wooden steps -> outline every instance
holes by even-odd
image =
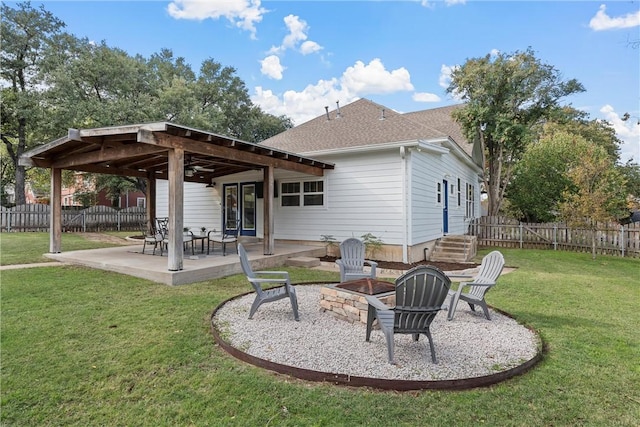
[[[438,239],[429,259],[430,261],[451,262],[469,262],[475,257],[477,249],[477,240],[476,236],[462,235],[449,235]]]

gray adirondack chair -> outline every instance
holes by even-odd
[[[475,305],[481,306],[487,319],[491,320],[488,308],[485,299],[486,294],[495,284],[503,269],[505,263],[503,255],[498,251],[492,251],[483,258],[477,275],[469,282],[461,282],[456,291],[449,290],[450,302],[448,309],[448,320],[453,320],[459,299],[465,301],[469,304],[471,310],[475,311]],[[465,287],[469,290],[464,291]]]
[[[298,305],[295,287],[291,285],[288,272],[284,271],[253,271],[249,262],[246,251],[242,244],[238,244],[237,249],[243,271],[256,292],[256,296],[250,310],[249,319],[252,319],[254,314],[261,305],[265,303],[280,300],[289,297],[295,320],[299,322]],[[267,289],[261,288],[266,284],[280,284],[283,286]]]
[[[376,271],[377,263],[373,261],[367,260],[365,258],[366,247],[363,241],[356,238],[349,238],[340,243],[341,258],[335,261],[340,269],[341,282],[365,278],[376,278]],[[370,272],[366,273],[364,270],[365,263],[370,266]]]
[[[422,265],[408,271],[396,279],[395,283],[396,305],[392,308],[383,303],[374,296],[365,296],[368,303],[368,314],[366,330],[366,341],[370,341],[371,334],[374,320],[377,319],[379,327],[385,335],[388,353],[389,363],[395,364],[394,355],[394,334],[412,334],[414,341],[418,341],[420,333],[426,335],[428,340],[433,364],[437,362],[434,345],[430,330],[430,325],[441,309],[450,288],[451,281],[442,271],[435,267]]]

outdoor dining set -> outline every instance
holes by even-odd
[[[196,254],[197,243],[200,242],[200,248],[199,253],[204,254],[206,241],[206,254],[208,255],[214,252],[216,244],[221,246],[223,256],[227,255],[227,244],[237,245],[238,232],[241,220],[237,220],[234,228],[223,227],[223,231],[207,230],[205,226],[198,231],[194,232],[187,228],[183,229],[183,238],[184,250],[192,255]],[[153,247],[152,254],[155,255],[157,250],[161,257],[167,250],[169,239],[169,232],[168,227],[169,219],[165,217],[160,217],[154,219],[153,223],[145,222],[141,222],[140,227],[144,240],[142,253],[144,254],[148,244]]]

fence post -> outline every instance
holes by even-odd
[[[521,221],[519,224],[519,230],[520,234],[519,238],[520,242],[520,249],[524,248],[523,247],[523,225]]]
[[[620,239],[621,251],[621,256],[624,257],[625,255],[625,251],[624,232],[624,225],[621,225]]]
[[[121,211],[117,211],[117,230],[120,231],[121,231]]]
[[[553,234],[553,240],[554,250],[557,250],[557,224],[554,223]]]
[[[86,210],[83,210],[82,213],[82,224],[83,232],[86,232]]]
[[[13,212],[12,211],[8,211],[7,224],[7,231],[10,232],[11,230],[12,216]]]

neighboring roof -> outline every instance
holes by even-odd
[[[394,142],[438,139],[444,141],[449,137],[471,156],[472,146],[463,138],[460,126],[451,119],[450,112],[462,106],[458,105],[403,114],[363,98],[352,103],[321,115],[307,122],[265,140],[260,144],[297,153],[308,153],[318,151],[364,146]]]
[[[78,130],[70,129],[67,136],[35,148],[21,156],[20,165],[34,166],[111,174],[125,176],[168,178],[168,152],[174,148],[184,150],[185,166],[194,169],[193,176],[185,176],[185,181],[209,183],[213,178],[268,166],[321,176],[324,169],[333,169],[334,165],[280,150],[166,122],[151,123]]]

